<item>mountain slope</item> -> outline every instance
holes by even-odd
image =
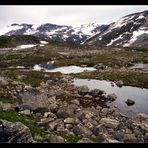
[[[140,46],[138,47],[148,46],[148,11],[145,11],[141,12],[128,15],[123,17],[117,21],[113,23],[112,23],[104,29],[105,30],[91,37],[84,42],[91,45],[92,44],[93,44],[105,46],[121,46],[125,47],[132,46]]]
[[[0,30],[0,36],[3,35],[11,36],[14,35],[30,35],[38,37],[41,37],[47,40],[62,41],[67,41],[71,42],[82,43],[89,37],[95,34],[101,32],[105,25],[100,25],[92,23],[88,24],[84,24],[80,26],[75,27],[69,26],[65,26],[53,24],[47,23],[45,24],[34,24],[36,25],[28,24],[12,24]]]

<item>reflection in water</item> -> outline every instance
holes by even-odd
[[[114,82],[114,86],[111,85],[111,82],[102,80],[103,81],[92,79],[91,80],[85,79],[74,79],[73,85],[74,84],[78,86],[86,85],[91,89],[100,89],[106,91],[107,94],[114,93],[118,96],[117,97],[116,101],[112,102],[107,102],[107,106],[108,105],[112,107],[117,106],[117,110],[124,114],[129,116],[133,116],[140,112],[147,113],[148,115],[148,89],[144,89],[136,87],[126,86],[122,86],[120,89]],[[131,99],[135,101],[135,104],[132,106],[127,106],[125,102],[127,99]]]

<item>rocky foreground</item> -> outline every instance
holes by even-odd
[[[11,88],[7,87],[6,91],[11,97],[14,103],[6,103],[0,102],[0,110],[3,112],[16,112],[20,115],[23,115],[29,117],[35,117],[39,120],[34,120],[37,127],[41,127],[45,131],[47,140],[52,143],[66,143],[70,142],[85,143],[148,143],[148,115],[141,113],[136,116],[137,117],[130,118],[118,112],[113,108],[109,108],[99,105],[107,101],[113,101],[117,98],[115,94],[107,94],[102,90],[97,89],[93,90],[89,90],[87,86],[77,87],[72,84],[72,77],[63,75],[62,79],[56,80],[49,79],[44,83],[43,81],[40,86],[35,88],[28,85],[28,86],[22,83],[16,83],[15,87]],[[9,121],[3,120],[0,117],[0,142],[9,142],[26,143],[42,141],[43,139],[42,135],[38,134],[33,136],[28,127],[23,124],[19,122],[14,123]],[[7,80],[1,79],[1,84],[7,85]],[[69,141],[66,137],[75,137],[73,141]]]

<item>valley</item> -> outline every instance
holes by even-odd
[[[148,60],[148,50],[141,48],[128,48],[106,47],[99,47],[88,45],[82,45],[66,43],[50,43],[43,46],[39,46],[23,49],[13,50],[13,48],[6,50],[2,48],[0,50],[0,103],[1,109],[0,114],[0,118],[12,122],[20,121],[29,128],[33,137],[32,141],[41,142],[67,142],[79,142],[98,142],[110,142],[147,142],[147,111],[147,104],[148,73],[147,69],[143,69],[131,68],[136,63],[142,63],[147,64]],[[78,66],[71,72],[62,72],[53,69],[63,68],[64,69],[70,66]],[[132,86],[131,90],[128,88],[125,96],[123,91],[121,97],[117,91]],[[128,98],[134,100],[135,104],[131,106],[129,106],[125,103]],[[75,85],[75,80],[88,80],[88,85],[80,81],[79,85]],[[134,89],[140,93],[141,90],[141,96],[139,96],[134,93]],[[34,69],[35,65],[42,66],[38,69]],[[95,69],[91,71],[87,70],[87,67]],[[101,80],[106,80],[107,84],[103,84]],[[90,84],[89,83],[93,80],[97,81]],[[84,68],[85,70],[79,71],[80,68]],[[111,89],[111,91],[107,91],[106,88]],[[89,89],[91,84],[93,89]],[[122,138],[116,136],[116,134],[121,136]],[[31,141],[31,136],[28,140]]]

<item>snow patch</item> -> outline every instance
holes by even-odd
[[[112,41],[105,46],[110,46],[111,45],[116,41],[123,38],[122,35],[122,33],[119,37],[112,40],[110,40]]]
[[[48,44],[48,42],[44,41],[40,41],[41,44]]]
[[[13,31],[18,30],[23,28],[23,26],[16,25],[14,26],[9,26],[4,28],[0,30],[0,36],[10,32],[11,31]]]

